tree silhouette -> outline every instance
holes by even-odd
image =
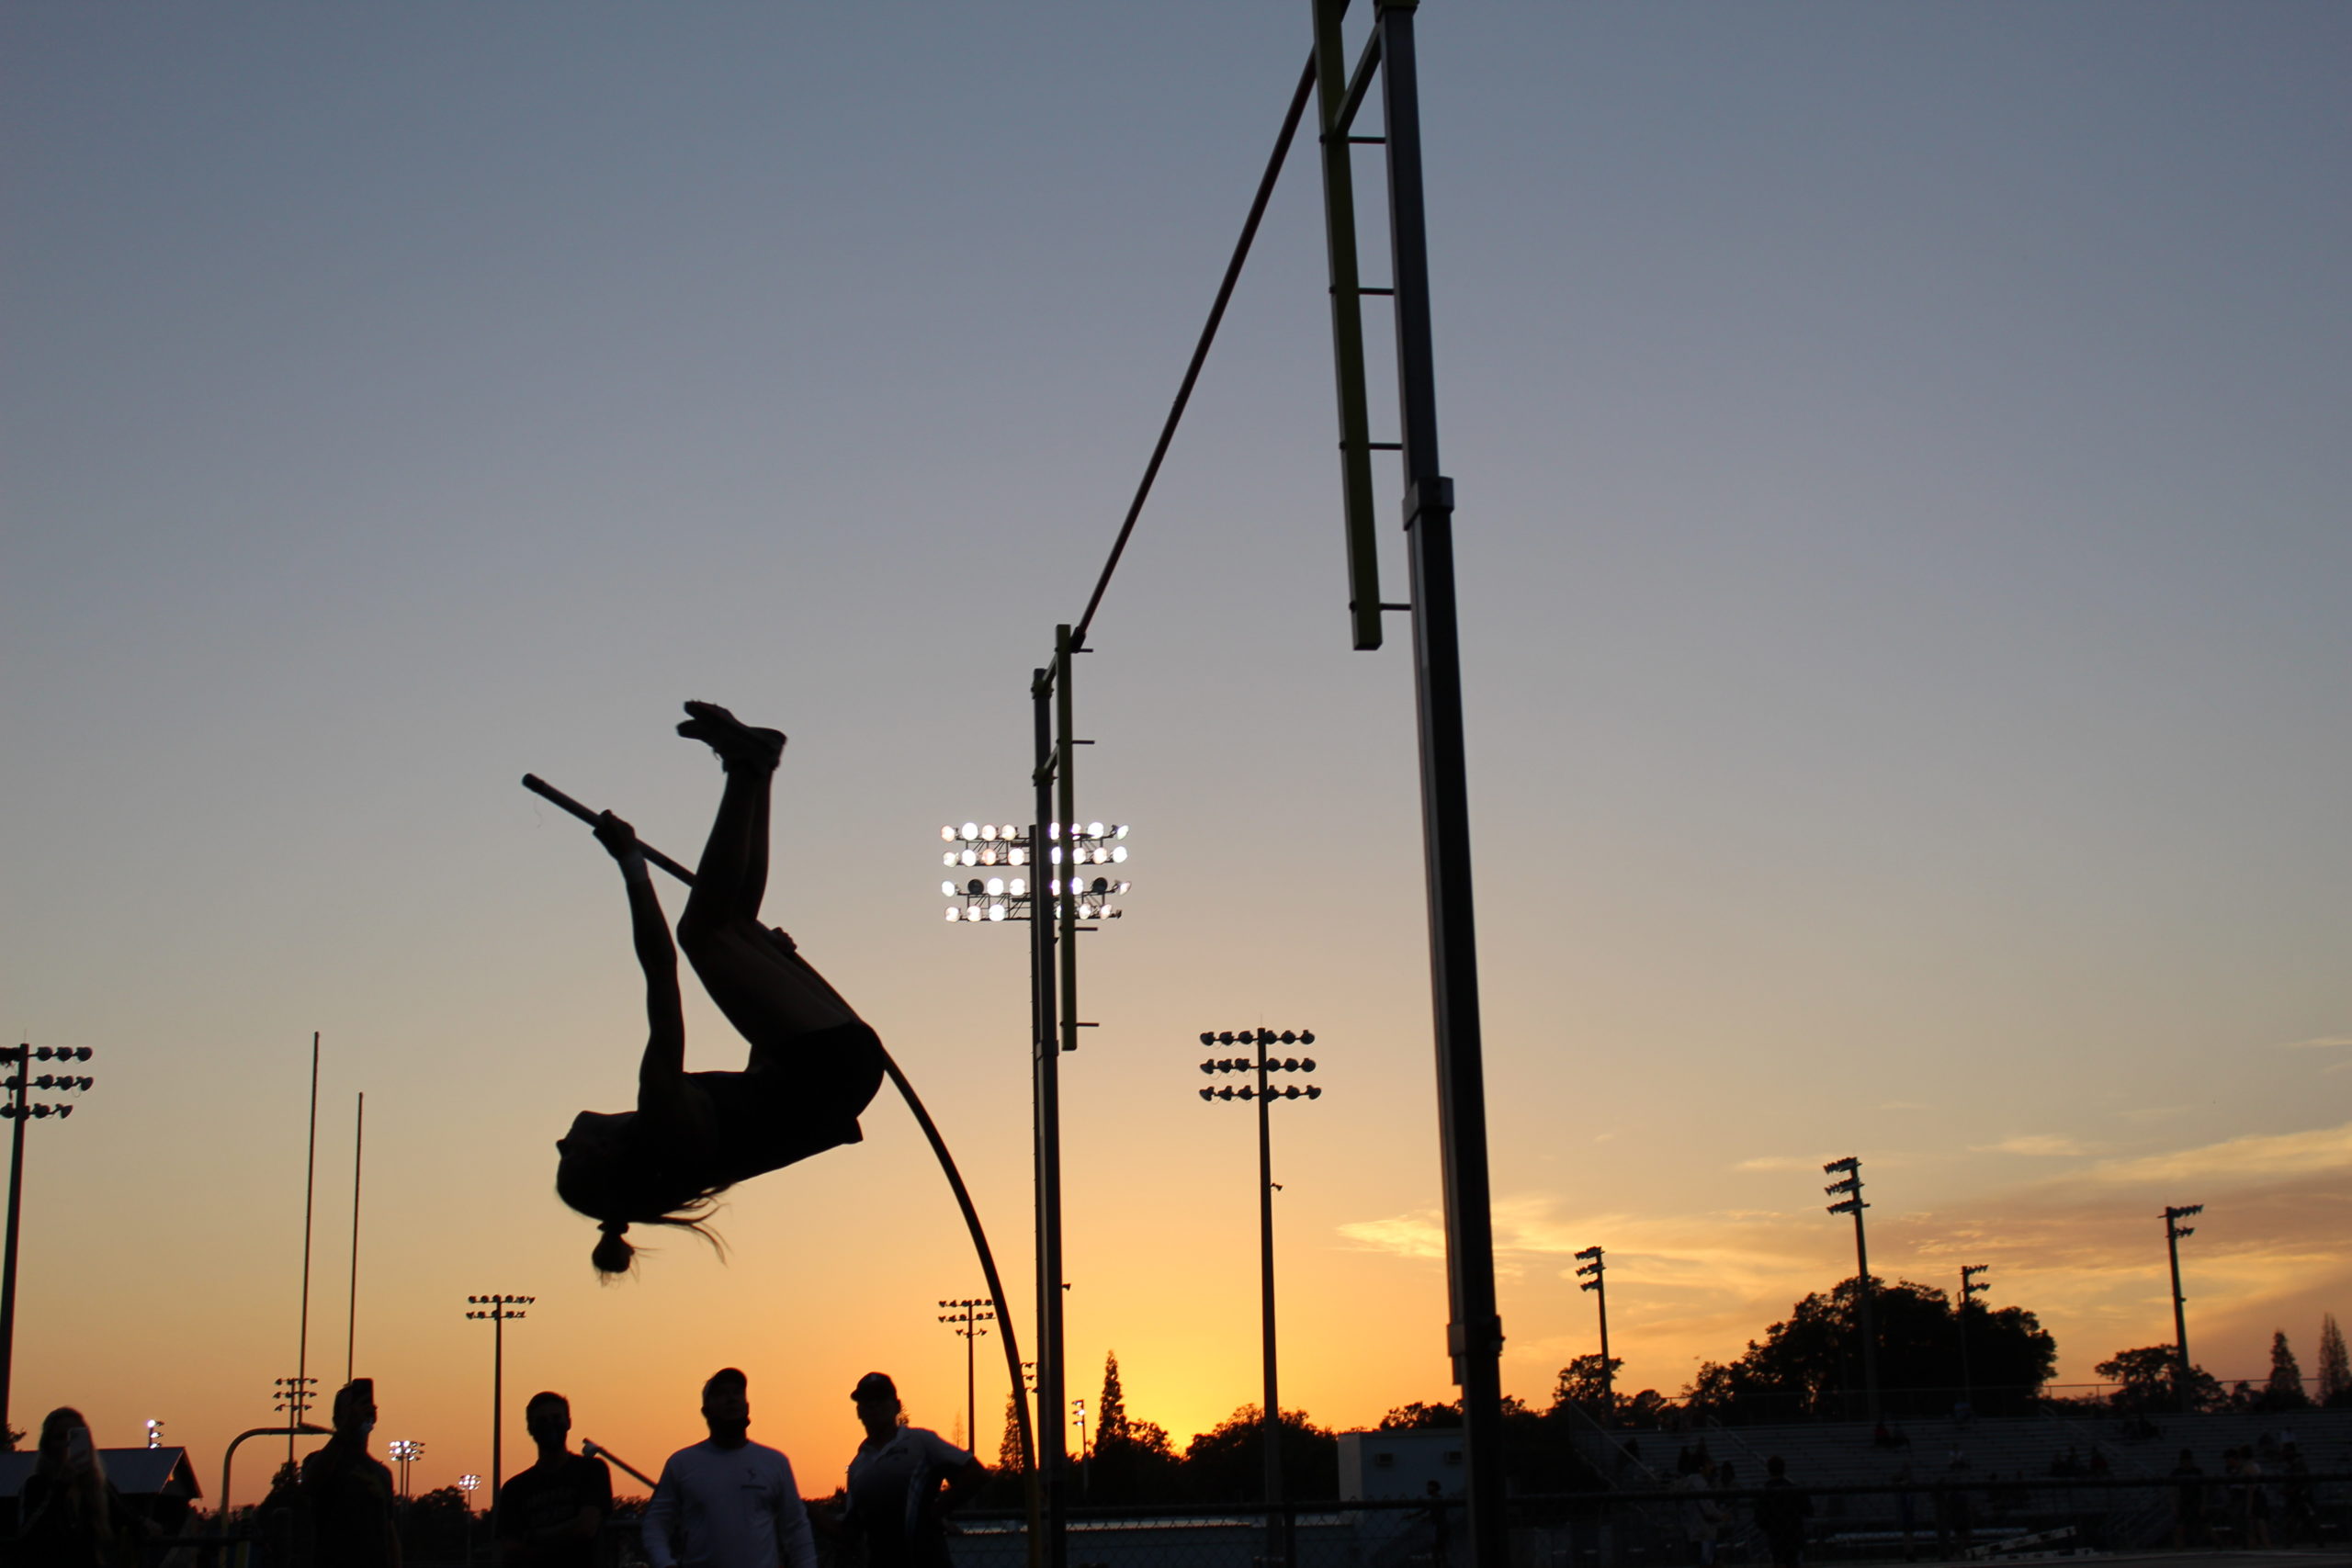
[[[1019,1395],[1009,1395],[1004,1422],[998,1452],[998,1468],[1002,1472],[1017,1475],[1024,1472],[1026,1468],[1021,1435]]]
[[[2179,1409],[2181,1402],[2176,1382],[2177,1349],[2172,1345],[2158,1345],[2120,1351],[2111,1359],[2095,1366],[2098,1377],[2122,1385],[2108,1400],[2111,1407],[2120,1411],[2143,1414]],[[2189,1376],[2189,1405],[2196,1411],[2219,1409],[2227,1403],[2220,1382],[2192,1362]]]
[[[1263,1426],[1261,1407],[1251,1404],[1240,1407],[1222,1424],[1194,1438],[1183,1455],[1185,1489],[1200,1501],[1250,1501],[1261,1497],[1263,1482]],[[1294,1498],[1328,1499],[1338,1494],[1338,1444],[1334,1433],[1314,1425],[1305,1412],[1285,1410],[1280,1414],[1280,1450],[1285,1493]]]
[[[2346,1340],[2333,1314],[2324,1313],[2319,1341],[2317,1372],[2317,1394],[2319,1403],[2331,1408],[2352,1404],[2352,1359],[2347,1358]]]
[[[1621,1358],[1610,1358],[1605,1375],[1599,1354],[1575,1357],[1559,1373],[1552,1399],[1555,1408],[1573,1404],[1597,1418],[1606,1416],[1611,1405],[1617,1402],[1613,1395],[1613,1378],[1624,1363]]]
[[[1125,1436],[1127,1420],[1117,1358],[1114,1350],[1107,1354],[1102,1383],[1097,1409],[1097,1444],[1118,1441]]]
[[[1962,1333],[1966,1333],[1970,1401],[1981,1414],[2027,1414],[2054,1370],[2057,1347],[2033,1313],[2017,1306],[1990,1311],[1972,1303],[1963,1320],[1940,1289],[1907,1281],[1873,1281],[1872,1304],[1883,1408],[1890,1416],[1919,1418],[1950,1411],[1962,1397]],[[1848,1279],[1827,1293],[1810,1294],[1733,1362],[1703,1364],[1685,1395],[1697,1413],[1733,1423],[1860,1416],[1863,1366],[1857,1280]]]
[[[2311,1402],[2304,1390],[2299,1365],[2283,1330],[2275,1330],[2271,1349],[2271,1371],[2260,1400],[2261,1407],[2270,1410],[2289,1410],[2307,1407]]]

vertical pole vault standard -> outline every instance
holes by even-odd
[[[1496,1300],[1452,523],[1453,490],[1440,465],[1412,0],[1378,0],[1372,32],[1358,67],[1343,81],[1339,68],[1345,0],[1311,0],[1339,382],[1344,484],[1352,499],[1358,465],[1371,450],[1361,399],[1360,298],[1355,265],[1349,129],[1376,69],[1382,86],[1400,418],[1410,604],[1412,621],[1450,1311],[1448,1350],[1464,1404],[1468,1529],[1476,1568],[1503,1568],[1509,1558],[1501,1446],[1499,1358],[1503,1337]],[[1364,624],[1381,609],[1370,534],[1351,512],[1350,525],[1351,601],[1357,648],[1377,646],[1377,626]]]
[[[1057,692],[1067,710],[1070,627],[1058,627],[1055,665],[1033,675],[1035,745],[1033,845],[1049,846],[1043,866],[1033,863],[1032,874],[1046,873],[1047,903],[1032,891],[1033,983],[1033,1119],[1035,1137],[1036,1305],[1035,1460],[1033,1473],[1030,1561],[1038,1568],[1064,1568],[1066,1494],[1064,1484],[1066,1441],[1063,1398],[1058,1056],[1060,1053],[1058,958],[1067,963],[1068,950],[1057,918],[1069,905],[1056,890],[1063,873],[1058,840],[1047,837],[1047,829],[1058,821],[1055,797],[1057,780],[1067,788],[1069,748],[1056,741]]]

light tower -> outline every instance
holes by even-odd
[[[1850,1213],[1854,1221],[1857,1253],[1857,1296],[1862,1348],[1867,1417],[1875,1422],[1881,1415],[1874,1324],[1872,1282],[1868,1267],[1863,1213],[1867,1206],[1861,1196],[1862,1189],[1859,1157],[1850,1156],[1824,1164],[1824,1173],[1839,1175],[1841,1179],[1825,1188],[1826,1192],[1841,1200],[1826,1207],[1830,1213]]]
[[[1974,1294],[1987,1288],[1976,1281],[1978,1277],[1989,1271],[1989,1266],[1962,1265],[1961,1271],[1961,1284],[1957,1309],[1961,1350],[1962,1382],[1962,1401],[1973,1405],[1973,1383],[1970,1357],[1969,1310]]]
[[[1579,1286],[1580,1291],[1596,1292],[1598,1306],[1604,1413],[1613,1413],[1613,1376],[1611,1360],[1606,1307],[1604,1248],[1597,1245],[1578,1251],[1574,1256],[1580,1263],[1575,1271],[1577,1276],[1591,1276]]]
[[[410,1476],[412,1465],[423,1456],[425,1444],[420,1440],[392,1439],[388,1444],[388,1453],[399,1469],[398,1479],[400,1495],[403,1501],[410,1496]]]
[[[30,1100],[30,1090],[62,1094],[86,1091],[95,1085],[92,1077],[45,1072],[34,1077],[29,1068],[36,1062],[85,1062],[95,1055],[91,1047],[38,1047],[21,1043],[0,1049],[0,1066],[6,1068],[6,1102],[0,1105],[0,1116],[11,1121],[10,1180],[4,1244],[0,1244],[0,1428],[6,1425],[10,1403],[26,1130],[30,1121],[70,1117],[76,1106],[69,1100]]]
[[[1288,1537],[1273,1509],[1283,1495],[1274,1268],[1270,1110],[1275,1100],[1320,1099],[1320,1086],[1271,1086],[1268,1077],[1273,1072],[1313,1073],[1317,1066],[1312,1057],[1272,1058],[1269,1049],[1275,1044],[1307,1046],[1315,1043],[1313,1032],[1260,1029],[1201,1033],[1203,1046],[1242,1046],[1250,1055],[1204,1059],[1199,1066],[1204,1074],[1254,1073],[1254,1086],[1202,1088],[1199,1092],[1203,1101],[1238,1100],[1256,1102],[1258,1128],[1261,1289],[1262,1407],[1265,1500],[1269,1507],[1268,1525],[1273,1546],[1268,1556],[1276,1562],[1289,1562]]]
[[[2203,1205],[2166,1206],[2163,1213],[2165,1224],[2177,1342],[2176,1393],[2179,1407],[2185,1414],[2193,1410],[2193,1388],[2185,1323],[2185,1296],[2182,1291],[2178,1253],[2178,1241],[2194,1234],[2194,1228],[2178,1224],[2178,1220],[2201,1213]]]
[[[989,1298],[941,1300],[937,1304],[947,1311],[939,1314],[938,1321],[951,1325],[952,1331],[966,1340],[967,1382],[967,1446],[978,1451],[976,1419],[976,1382],[975,1341],[989,1332],[979,1325],[995,1318],[992,1309],[996,1303]]]
[[[468,1302],[481,1310],[469,1310],[466,1318],[493,1322],[492,1466],[490,1483],[492,1513],[495,1515],[501,1484],[503,1456],[503,1333],[504,1322],[523,1318],[527,1314],[514,1308],[536,1301],[533,1296],[504,1294],[469,1295]]]
[[[1058,1055],[1076,1047],[1074,948],[1057,953],[1057,943],[1124,913],[1112,900],[1130,887],[1111,872],[1128,858],[1128,825],[1051,820],[1057,784],[1064,814],[1074,816],[1066,763],[1048,763],[1050,710],[1058,703],[1065,729],[1068,723],[1068,660],[1061,660],[1059,692],[1041,669],[1033,685],[1038,724],[1037,816],[1046,825],[967,822],[941,828],[946,920],[969,925],[1027,921],[1030,926],[1035,1218],[1037,1294],[1035,1414],[1028,1426],[1037,1448],[1032,1517],[1047,1546],[1049,1568],[1059,1568],[1062,1473],[1068,1452],[1062,1404],[1066,1368],[1060,1283],[1063,1276]],[[1040,840],[1045,844],[1043,887],[1038,882]]]

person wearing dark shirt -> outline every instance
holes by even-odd
[[[1799,1568],[1804,1551],[1805,1522],[1814,1513],[1809,1494],[1786,1479],[1784,1460],[1777,1454],[1768,1460],[1764,1495],[1754,1505],[1755,1522],[1767,1540],[1777,1568]]]
[[[333,1405],[334,1431],[327,1443],[303,1460],[300,1472],[300,1509],[307,1562],[318,1568],[400,1568],[401,1553],[393,1521],[393,1481],[388,1469],[367,1453],[367,1442],[378,1418],[371,1379],[354,1379],[336,1393]]]
[[[526,1427],[537,1448],[537,1460],[532,1466],[504,1482],[497,1504],[497,1538],[501,1568],[594,1568],[596,1538],[613,1506],[610,1470],[601,1460],[571,1452],[567,1444],[571,1423],[568,1402],[560,1393],[543,1392],[533,1395],[526,1408]]]
[[[984,1481],[986,1470],[974,1456],[927,1429],[900,1424],[901,1405],[892,1378],[877,1371],[862,1376],[853,1393],[854,1405],[865,1434],[847,1470],[848,1509],[843,1522],[864,1537],[868,1568],[949,1568],[944,1517]]]

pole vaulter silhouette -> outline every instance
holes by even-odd
[[[623,872],[638,958],[646,976],[649,1031],[633,1111],[581,1111],[559,1145],[558,1192],[571,1207],[600,1222],[594,1263],[607,1278],[628,1272],[636,1251],[624,1237],[630,1225],[673,1225],[700,1233],[716,1197],[736,1183],[862,1138],[857,1120],[886,1077],[895,1085],[930,1144],[960,1206],[992,1298],[1006,1300],[984,1229],[958,1169],[922,1101],[874,1032],[782,932],[757,919],[766,880],[771,784],[786,739],[780,731],[746,725],[717,705],[688,701],[679,734],[710,746],[725,766],[726,784],[700,863],[694,872],[639,842],[629,825],[610,812],[596,813],[530,773],[523,785],[588,824]],[[745,1067],[736,1072],[685,1072],[684,1023],[675,958],[682,948],[712,1000],[751,1046]],[[674,942],[649,874],[656,864],[690,887]],[[999,1319],[1012,1386],[1021,1387],[1019,1350],[1009,1317]],[[1024,1464],[1035,1464],[1028,1410],[1016,1398]]]

